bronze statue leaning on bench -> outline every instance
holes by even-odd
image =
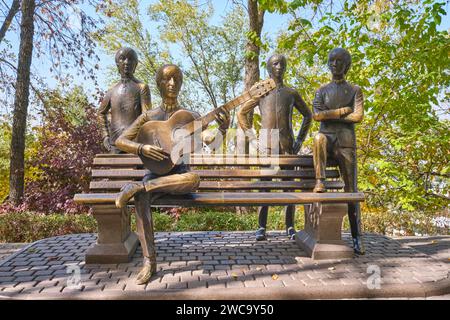
[[[118,50],[115,56],[115,61],[121,78],[120,82],[116,84],[107,91],[101,102],[99,112],[102,118],[103,132],[103,144],[106,150],[114,154],[123,152],[115,146],[115,141],[120,135],[137,117],[151,108],[151,100],[150,91],[148,85],[139,80],[134,77],[134,73],[138,62],[138,58],[137,54],[133,49],[125,47]],[[110,113],[111,120],[109,122],[108,115]]]
[[[332,81],[317,90],[313,104],[313,119],[321,122],[319,131],[314,138],[313,154],[316,178],[315,192],[326,192],[324,183],[327,157],[331,157],[337,160],[345,185],[345,192],[357,192],[357,169],[355,123],[361,122],[364,114],[363,95],[360,88],[347,82],[345,77],[351,66],[351,56],[348,51],[342,48],[336,48],[329,53],[328,66],[332,74]],[[360,205],[356,203],[348,203],[348,213],[355,254],[365,254],[361,237]]]

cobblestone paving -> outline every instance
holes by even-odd
[[[0,261],[4,259],[10,255],[16,252],[28,244],[26,243],[1,243],[0,246]]]
[[[450,236],[432,236],[428,237],[407,237],[393,238],[401,243],[407,245],[436,259],[440,260],[444,262],[450,263]]]
[[[103,265],[86,265],[84,261],[84,253],[96,240],[96,234],[77,234],[45,239],[34,244],[22,252],[0,264],[0,295],[19,298],[29,295],[42,296],[46,294],[72,293],[81,299],[85,293],[124,293],[137,292],[142,293],[155,291],[170,292],[174,289],[183,289],[187,292],[191,289],[219,289],[224,290],[252,288],[278,289],[283,288],[325,288],[337,287],[345,289],[351,286],[366,287],[374,270],[381,271],[381,286],[392,284],[400,286],[432,283],[447,278],[450,270],[448,260],[437,260],[403,243],[381,235],[369,234],[365,235],[367,255],[345,260],[331,260],[313,261],[309,257],[281,232],[269,232],[269,241],[255,242],[253,232],[185,232],[181,233],[157,233],[156,238],[158,261],[158,271],[147,285],[139,286],[133,284],[142,262],[142,252],[139,247],[130,263]],[[73,269],[79,269],[81,276],[79,288],[73,288]],[[344,233],[344,238],[350,246],[350,236]]]

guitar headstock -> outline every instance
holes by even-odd
[[[276,88],[276,85],[274,80],[270,78],[269,79],[263,80],[256,83],[250,88],[249,93],[252,97],[253,98],[259,98],[263,96],[272,90]]]

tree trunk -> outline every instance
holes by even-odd
[[[245,76],[244,80],[245,90],[249,90],[260,78],[259,60],[260,50],[259,46],[249,39],[248,39],[246,44],[245,67]],[[257,0],[248,0],[247,4],[249,19],[249,31],[256,34],[256,35],[260,39],[263,26],[265,11],[259,9]],[[240,149],[243,147],[238,146],[237,153],[242,154],[249,154],[249,142],[247,138],[245,138],[244,150]],[[236,207],[237,213],[244,214],[249,212],[248,207]],[[251,126],[253,123],[253,110],[247,114],[248,122]]]
[[[260,78],[259,60],[260,52],[260,47],[255,43],[248,38],[246,46],[245,71],[245,79],[244,77],[245,90],[249,90]],[[248,0],[249,29],[249,31],[255,34],[260,39],[263,26],[264,20],[264,10],[260,10],[258,4],[257,0]],[[248,115],[248,119],[251,126],[253,122],[253,109]],[[248,141],[246,141],[245,146],[245,153],[248,153],[249,151]]]
[[[259,80],[260,75],[259,64],[259,60],[260,50],[259,46],[249,39],[248,40],[246,46],[246,51],[247,53],[245,61],[245,89],[248,90],[255,83]],[[255,33],[258,38],[260,38],[264,20],[264,15],[265,11],[258,8],[258,2],[255,0],[248,0],[249,27],[249,31]]]
[[[33,49],[34,20],[35,0],[22,0],[21,9],[22,13],[19,56],[17,72],[16,89],[15,95],[11,146],[10,171],[10,187],[9,198],[12,203],[16,205],[20,204],[24,191],[24,162],[25,140],[26,124],[29,100],[30,76],[30,71]]]

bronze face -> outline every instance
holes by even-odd
[[[336,48],[331,51],[329,55],[328,62],[328,66],[333,76],[333,79],[341,79],[345,76],[349,69],[351,64],[351,57],[348,51],[342,48]]]
[[[277,54],[272,56],[271,56],[267,62],[267,69],[269,74],[271,78],[278,79],[282,79],[284,74],[286,70],[286,58],[282,55]]]
[[[156,79],[157,85],[160,91],[162,98],[176,99],[180,91],[182,84],[182,73],[179,67],[175,65],[165,65],[158,70]]]
[[[129,48],[121,48],[116,54],[115,60],[119,71],[120,75],[125,78],[129,78],[132,77],[135,71],[136,67],[138,63],[138,59],[137,54],[133,49]]]

